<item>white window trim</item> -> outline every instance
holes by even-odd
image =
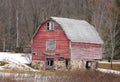
[[[54,22],[52,21],[48,21],[46,25],[46,30],[49,31],[53,31],[54,29]],[[49,24],[49,28],[51,29],[48,29],[48,22]]]
[[[46,50],[49,51],[54,51],[56,48],[56,40],[52,39],[48,39],[50,40],[46,40]],[[55,41],[55,48],[52,50],[48,50],[47,47],[47,41],[51,41],[51,40]]]

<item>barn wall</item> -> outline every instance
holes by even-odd
[[[66,67],[66,59],[70,59],[71,60],[70,63],[67,68],[75,69],[78,68],[85,68],[86,62],[86,61],[90,61],[96,59],[94,60],[99,59],[103,58],[102,57],[102,48],[101,44],[84,43],[78,42],[72,42],[70,43],[61,27],[60,26],[60,25],[55,22],[54,21],[55,30],[53,31],[47,31],[46,28],[46,23],[47,22],[43,23],[37,32],[33,39],[32,49],[32,53],[35,53],[32,58],[34,60],[33,62],[33,66],[38,66],[35,68],[44,69],[46,68],[46,58],[54,58],[54,66],[52,66],[56,69],[65,69]],[[47,51],[46,48],[46,40],[55,40],[56,42],[56,49],[52,51]],[[94,64],[94,61],[90,62],[90,63]],[[71,47],[71,51],[70,49]],[[61,59],[62,57],[62,61]]]
[[[32,53],[36,53],[36,55],[33,55],[33,60],[44,60],[45,62],[46,55],[48,55],[55,58],[56,59],[60,57],[68,58],[70,57],[69,50],[69,41],[66,36],[62,29],[61,29],[60,25],[55,22],[54,27],[55,25],[55,30],[53,31],[47,31],[46,28],[46,22],[42,24],[40,28],[36,34],[33,39],[32,49]],[[50,40],[48,39],[52,39],[56,40],[56,49],[53,51],[46,51],[46,40]]]
[[[84,60],[82,59],[87,60],[100,59],[102,58],[102,46],[99,44],[86,43],[82,43],[72,42],[71,45],[71,59],[74,60]]]

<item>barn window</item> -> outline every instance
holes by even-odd
[[[55,50],[56,46],[56,44],[55,40],[47,40],[46,43],[46,50]]]
[[[46,23],[48,24],[46,26],[48,31],[50,31],[54,30],[54,22],[50,21]]]

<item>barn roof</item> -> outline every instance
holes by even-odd
[[[60,25],[64,31],[69,40],[71,40],[73,42],[81,42],[92,43],[103,44],[103,41],[100,37],[98,33],[94,27],[86,21],[84,20],[78,20],[66,18],[56,17],[51,17],[51,19],[55,21],[59,24],[60,24]]]

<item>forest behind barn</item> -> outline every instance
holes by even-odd
[[[31,40],[34,33],[38,26],[44,21],[52,16],[63,17],[78,19],[82,19],[87,21],[94,26],[95,26],[100,35],[104,41],[104,46],[103,44],[104,50],[104,57],[113,57],[117,59],[120,59],[120,0],[0,0],[0,51],[15,51],[13,50],[17,47],[30,47],[31,45]]]

